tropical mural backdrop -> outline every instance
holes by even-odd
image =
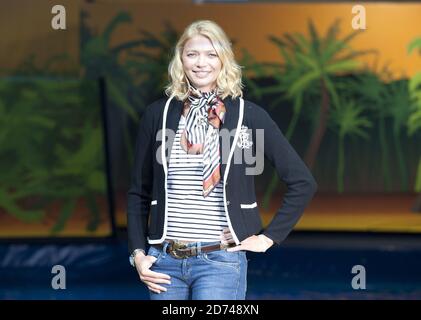
[[[69,4],[69,30],[61,31],[61,38],[46,24],[44,46],[35,45],[34,52],[25,47],[25,56],[0,55],[0,176],[0,237],[108,236],[113,233],[114,219],[117,227],[125,227],[126,197],[137,127],[146,106],[163,95],[163,89],[167,81],[167,68],[176,41],[185,26],[197,19],[211,19],[219,23],[231,38],[238,63],[242,65],[245,97],[265,108],[312,171],[319,185],[318,193],[297,227],[298,230],[410,232],[421,232],[421,25],[416,15],[405,15],[404,24],[396,24],[405,40],[393,33],[386,37],[390,43],[379,43],[374,40],[384,36],[385,28],[375,28],[380,15],[400,19],[399,13],[421,12],[421,4],[395,4],[395,11],[382,4],[367,4],[368,29],[355,31],[351,27],[351,4],[257,4],[249,5],[229,4],[195,5],[183,3],[179,9],[187,14],[180,20],[171,18],[172,5],[159,9],[152,3],[75,1]],[[256,178],[259,207],[266,224],[279,206],[285,189],[269,163],[265,163],[265,172]],[[251,26],[244,26],[242,19],[227,19],[219,13],[233,10],[240,16],[256,16],[252,19],[260,33],[257,42]],[[49,2],[45,1],[31,13],[48,17]],[[17,41],[6,38],[6,51],[11,53]],[[6,11],[19,10],[17,5],[10,4],[0,15],[6,19]],[[32,31],[26,30],[20,35],[26,40]],[[16,1],[33,8],[33,2]],[[60,52],[59,40],[66,43]],[[153,23],[147,13],[154,12]],[[51,41],[53,50],[47,50]]]

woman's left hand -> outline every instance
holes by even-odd
[[[253,235],[251,236],[242,241],[238,246],[226,249],[228,250],[226,251],[233,252],[242,250],[246,250],[256,252],[264,252],[268,249],[273,245],[273,240],[262,234],[258,235],[259,236]]]

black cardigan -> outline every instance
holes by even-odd
[[[220,129],[221,179],[223,183],[224,205],[229,227],[237,245],[251,235],[262,233],[279,245],[287,236],[298,221],[317,188],[317,184],[311,173],[298,155],[286,139],[277,125],[263,108],[251,102],[240,98],[232,99],[228,97],[223,100],[227,111],[224,122]],[[152,244],[160,243],[165,239],[166,229],[166,183],[168,163],[172,145],[182,112],[183,103],[175,98],[163,98],[147,106],[139,125],[131,183],[128,193],[128,227],[129,251],[139,248],[145,250],[147,243]],[[245,170],[253,166],[243,161],[237,164],[233,153],[248,151],[249,147],[254,157],[260,151],[276,169],[279,177],[286,185],[288,189],[278,210],[269,225],[263,230],[254,188],[254,175],[248,175]],[[222,152],[222,133],[227,129],[234,134],[229,139],[230,153]],[[245,148],[240,137],[241,127],[250,130],[249,141],[253,145]],[[257,129],[264,129],[264,143],[256,145]],[[162,130],[165,119],[166,132]],[[264,146],[264,152],[260,149],[259,145]],[[163,132],[168,134],[163,136]]]

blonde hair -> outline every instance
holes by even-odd
[[[234,98],[243,96],[242,90],[243,86],[241,78],[241,67],[236,63],[233,52],[231,47],[231,43],[223,30],[215,22],[208,20],[199,20],[189,25],[181,36],[176,45],[174,55],[169,65],[168,69],[169,83],[166,87],[165,92],[168,96],[174,96],[183,101],[188,97],[189,89],[189,81],[183,69],[183,64],[181,58],[186,42],[193,37],[197,35],[201,35],[207,37],[211,42],[216,51],[219,58],[222,64],[221,70],[217,78],[217,87],[222,99],[231,96]]]

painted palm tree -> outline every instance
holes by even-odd
[[[357,69],[360,64],[353,59],[374,50],[356,51],[349,46],[350,41],[361,32],[355,31],[339,39],[339,20],[337,20],[329,27],[325,36],[321,38],[311,20],[308,22],[309,38],[300,33],[285,33],[281,39],[271,35],[269,39],[278,46],[284,62],[281,74],[276,77],[280,80],[278,85],[266,89],[264,93],[286,92],[286,96],[294,102],[293,117],[286,133],[286,137],[290,139],[293,133],[302,109],[303,96],[311,90],[318,89],[321,104],[319,112],[314,112],[316,119],[313,133],[304,159],[308,167],[312,169],[320,146],[326,131],[329,112],[331,105],[338,105],[338,95],[334,80],[336,76],[348,73]],[[278,178],[275,172],[267,190],[263,202],[263,206],[267,207],[273,191],[278,183]]]
[[[335,76],[356,70],[360,64],[354,58],[372,51],[355,51],[350,48],[349,43],[361,31],[355,31],[341,39],[338,38],[339,34],[339,20],[336,20],[327,31],[325,37],[320,37],[311,20],[308,25],[309,33],[309,39],[301,34],[286,34],[283,40],[278,38],[278,44],[284,47],[284,50],[290,53],[290,61],[292,61],[292,81],[288,89],[288,93],[291,97],[300,96],[311,86],[316,86],[320,89],[321,102],[321,106],[318,120],[305,157],[305,161],[309,168],[313,167],[322,140],[326,130],[329,111],[332,103],[338,105],[338,94],[333,80]]]
[[[401,86],[395,84],[389,85],[385,84],[382,80],[390,81],[392,77],[387,65],[378,70],[375,66],[353,76],[353,78],[345,82],[344,89],[347,93],[351,93],[358,100],[358,104],[362,105],[373,113],[378,125],[378,132],[381,154],[381,167],[384,184],[386,191],[392,191],[392,179],[391,174],[392,170],[390,161],[391,155],[391,147],[387,138],[386,119],[391,116],[394,120],[394,141],[396,146],[399,135],[399,130],[402,120],[404,114],[403,110],[409,107],[406,90]],[[401,181],[404,181],[405,169],[400,169],[401,177]],[[400,167],[403,163],[402,153],[397,155],[401,162]],[[397,153],[400,153],[400,147],[397,147]],[[394,94],[399,94],[395,98]]]
[[[365,131],[365,129],[372,127],[372,123],[361,113],[364,111],[363,107],[356,105],[354,101],[350,101],[338,106],[339,105],[334,105],[331,111],[329,120],[333,128],[338,133],[338,156],[337,179],[337,183],[338,193],[343,193],[344,191],[345,154],[345,149],[344,144],[346,136],[358,136],[369,140],[369,136]]]
[[[401,145],[401,133],[406,126],[410,115],[413,103],[410,98],[407,80],[397,80],[385,85],[386,88],[384,101],[385,101],[387,116],[391,117],[393,124],[393,137],[394,147],[397,158],[397,162],[400,176],[401,186],[401,191],[408,192],[409,187],[407,167]]]
[[[133,159],[133,144],[129,130],[129,122],[138,123],[140,119],[137,108],[142,109],[144,103],[138,99],[136,104],[130,97],[134,96],[130,93],[135,91],[133,87],[134,80],[129,71],[122,64],[121,57],[131,49],[141,46],[142,42],[140,39],[113,46],[111,44],[112,35],[121,24],[126,24],[131,23],[132,19],[130,15],[126,12],[120,12],[107,24],[102,33],[94,34],[87,26],[86,21],[89,16],[86,12],[81,11],[81,64],[84,68],[85,78],[94,79],[105,78],[107,97],[111,106],[108,110],[110,117],[122,117],[120,124],[122,128],[117,130],[112,135],[115,140],[123,140],[125,143],[119,143],[112,155],[112,161],[118,163],[119,155],[123,152],[128,152],[128,159]],[[118,170],[119,165],[117,164],[114,170]],[[119,174],[114,173],[116,179]]]
[[[409,89],[411,97],[416,103],[413,107],[412,112],[408,120],[408,134],[411,135],[415,134],[417,131],[421,130],[421,72],[419,72],[411,78],[409,84]],[[421,155],[420,155],[416,177],[414,189],[419,194],[413,206],[412,211],[417,212],[421,212]],[[412,41],[408,46],[408,53],[411,53],[415,49],[421,50],[421,37]]]
[[[136,39],[113,46],[111,44],[111,37],[120,24],[131,23],[132,19],[128,12],[119,12],[107,25],[101,34],[93,34],[86,24],[87,13],[82,11],[81,44],[81,60],[88,78],[96,79],[103,76],[106,80],[107,91],[110,102],[122,110],[135,125],[140,121],[139,112],[149,103],[162,95],[162,90],[167,80],[167,67],[178,36],[177,32],[169,23],[165,23],[165,29],[161,34],[155,35],[147,31],[141,30],[140,36]],[[133,160],[133,142],[128,129],[130,123],[124,123],[122,133],[129,161]]]

